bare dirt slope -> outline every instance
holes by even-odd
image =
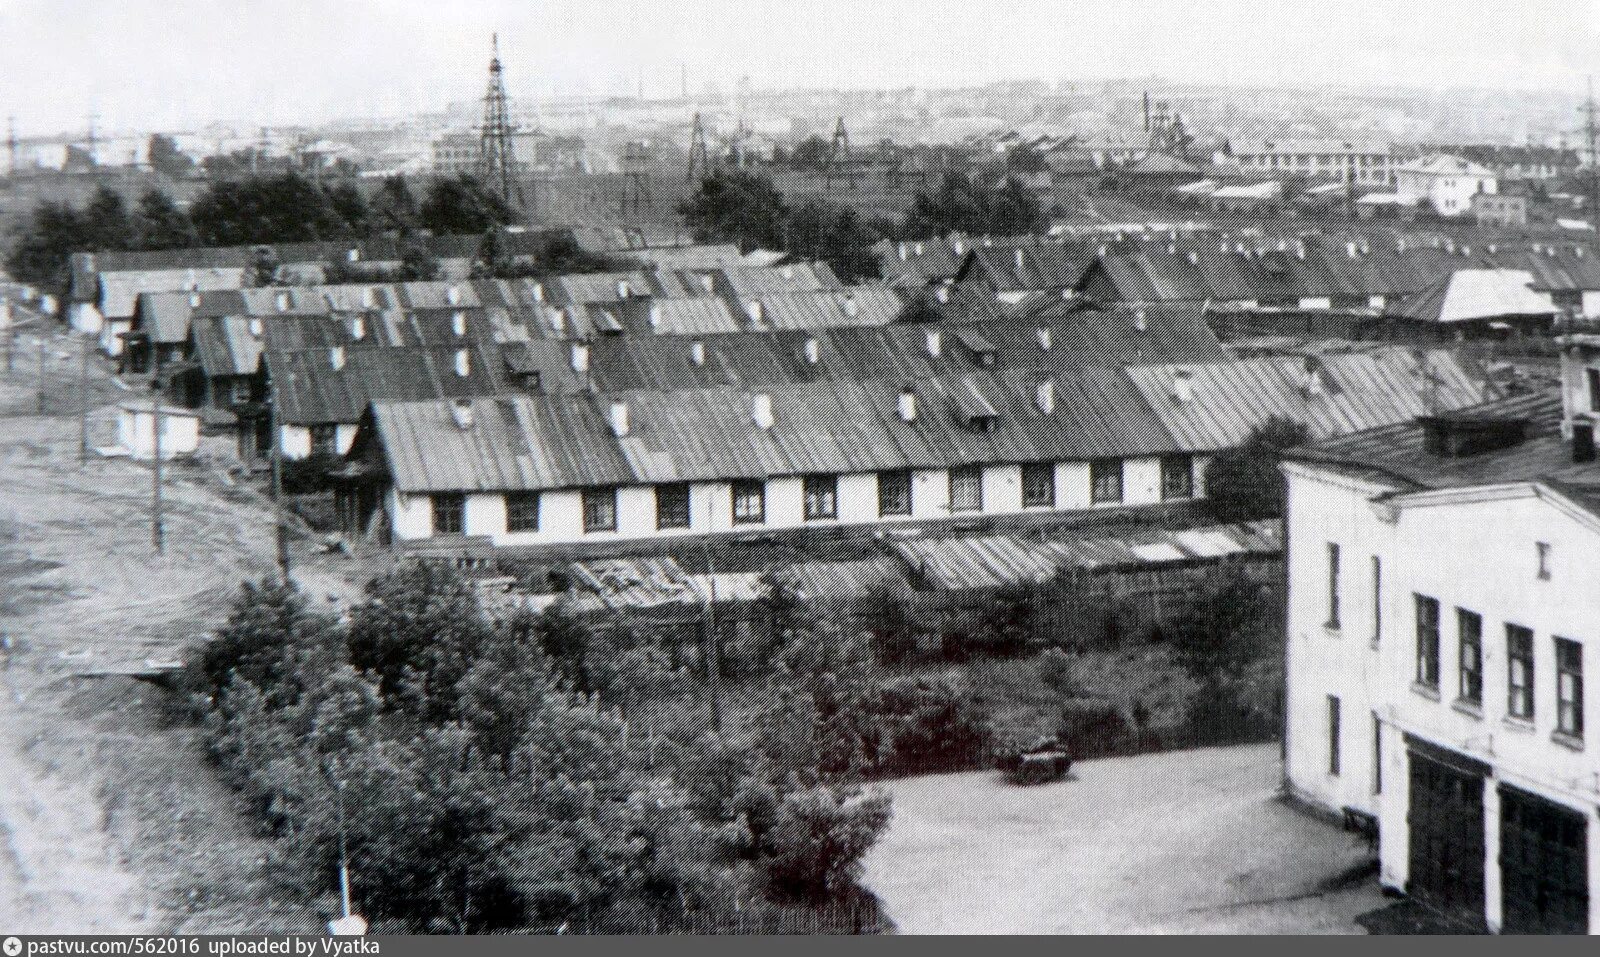
[[[194,726],[173,717],[170,693],[127,677],[81,677],[179,658],[191,639],[218,624],[241,580],[270,572],[272,516],[259,495],[232,485],[222,470],[201,463],[167,468],[165,554],[155,555],[150,533],[151,472],[145,465],[96,457],[80,464],[76,346],[57,336],[46,350],[46,415],[36,415],[37,366],[19,361],[9,373],[0,364],[0,627],[14,646],[0,680],[6,707],[0,726],[0,926],[15,932],[88,932],[284,930],[315,928],[314,917],[276,899],[267,844],[251,831],[250,821],[206,762]],[[97,366],[89,389],[96,445],[108,442],[118,389]],[[312,595],[347,590],[348,583],[315,567],[300,574]]]

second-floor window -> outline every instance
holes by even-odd
[[[975,466],[952,468],[949,473],[949,509],[953,512],[981,511],[983,506],[981,467]]]
[[[1093,504],[1116,503],[1123,501],[1123,462],[1119,459],[1103,459],[1093,461],[1090,468],[1091,486],[1091,500]]]
[[[809,521],[835,519],[838,514],[837,492],[838,488],[837,476],[831,475],[814,475],[805,477],[803,483],[803,500],[804,518]]]
[[[1532,720],[1535,712],[1534,693],[1534,651],[1532,630],[1519,625],[1506,624],[1507,649],[1508,713],[1513,717]]]
[[[1327,566],[1328,586],[1327,599],[1328,605],[1327,626],[1337,630],[1340,626],[1340,546],[1335,543],[1327,543]]]
[[[584,532],[594,532],[615,531],[617,527],[617,493],[615,488],[601,488],[597,489],[585,489],[582,494],[583,524]]]
[[[1476,705],[1482,702],[1482,617],[1476,613],[1458,607],[1457,616],[1459,659],[1459,682],[1458,695],[1461,701]]]
[[[505,495],[506,519],[507,532],[530,532],[539,530],[539,515],[540,497],[537,492],[512,492]]]
[[[1022,465],[1022,501],[1024,507],[1053,507],[1055,503],[1055,468],[1053,463],[1035,463]]]
[[[655,490],[656,502],[656,523],[658,529],[690,528],[690,505],[689,486],[685,484],[658,485]]]
[[[1371,557],[1372,616],[1372,634],[1371,639],[1373,643],[1380,642],[1382,633],[1382,564],[1380,556]]]
[[[1418,684],[1430,688],[1437,689],[1439,684],[1440,660],[1440,613],[1437,599],[1418,594],[1414,596],[1416,625],[1416,664],[1415,679]]]
[[[732,516],[734,524],[759,524],[765,521],[764,499],[765,483],[759,480],[746,480],[733,483],[732,490]]]
[[[1557,637],[1555,643],[1557,674],[1557,730],[1561,733],[1580,739],[1584,733],[1582,647],[1578,642]]]

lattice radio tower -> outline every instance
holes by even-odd
[[[485,186],[495,191],[508,206],[514,208],[520,205],[520,190],[517,185],[516,166],[509,112],[501,62],[498,55],[498,33],[492,36],[492,52],[487,89],[484,98],[484,109],[480,143],[479,176]]]
[[[856,173],[852,160],[848,133],[846,129],[844,117],[839,115],[832,137],[828,159],[824,171],[824,190],[830,188],[835,175],[843,175],[850,188],[855,186]],[[843,173],[837,172],[842,165]]]
[[[696,112],[693,118],[686,181],[692,184],[695,180],[697,169],[702,178],[711,174],[712,162],[701,114]]]

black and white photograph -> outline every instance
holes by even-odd
[[[1584,693],[1600,642],[1600,2],[1569,0],[1127,0],[749,0],[0,0],[0,936],[5,957],[71,953],[206,955],[408,954],[407,937],[471,934],[464,955],[513,935],[1419,935],[1600,933],[1600,696]]]

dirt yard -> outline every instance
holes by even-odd
[[[1361,872],[1370,857],[1364,841],[1278,802],[1279,762],[1276,744],[1195,750],[1082,762],[1066,782],[1019,788],[988,772],[921,777],[890,782],[895,814],[888,833],[868,856],[866,881],[902,933],[1362,933],[1353,917],[1385,906],[1374,878]]]
[[[80,360],[76,341],[50,334],[45,345],[45,416],[37,415],[38,353],[31,341],[9,370],[0,362],[0,627],[13,647],[0,661],[6,719],[0,726],[0,926],[10,933],[316,930],[318,916],[275,898],[267,843],[252,832],[249,819],[206,763],[194,727],[171,716],[172,696],[152,684],[125,676],[85,677],[181,658],[184,646],[219,622],[241,580],[271,571],[272,513],[261,496],[230,479],[217,459],[166,468],[166,554],[154,554],[150,531],[151,472],[145,465],[95,456],[79,461]],[[349,597],[357,586],[351,563],[319,556],[302,562],[295,575],[318,601]],[[92,444],[109,443],[117,397],[128,395],[96,360],[89,376]]]

